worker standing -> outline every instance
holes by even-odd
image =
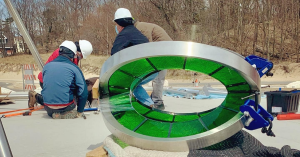
[[[115,28],[116,30],[117,35],[118,34],[113,44],[112,50],[111,51],[111,55],[113,55],[118,52],[122,50],[131,46],[134,46],[139,44],[148,43],[149,41],[134,25],[134,21],[131,14],[129,10],[124,8],[120,8],[115,12],[115,16],[114,20],[116,24]],[[158,73],[156,73],[151,75],[140,83],[133,92],[135,96],[139,101],[148,106],[153,107],[154,103],[146,91],[142,86],[142,85],[146,84],[152,80],[156,77],[157,77]]]
[[[135,27],[139,30],[148,38],[149,42],[168,41],[172,41],[172,40],[165,30],[159,26],[155,24],[143,22],[135,21]],[[165,108],[162,98],[163,94],[163,89],[166,73],[167,75],[167,70],[163,70],[161,71],[160,71],[157,77],[152,81],[153,91],[151,95],[151,97],[154,102],[154,108],[161,109],[159,110],[164,110]]]
[[[134,21],[134,26],[144,35],[148,38],[149,42],[169,41],[173,41],[163,28],[157,25],[152,23],[148,23],[144,22]],[[163,89],[166,73],[167,75],[167,70],[163,70],[161,71],[160,71],[157,77],[152,81],[153,91],[151,95],[151,97],[154,103],[154,108],[161,109],[159,110],[164,110],[165,108],[162,98],[163,94]],[[129,10],[124,8],[124,10],[125,10],[131,14]]]
[[[87,88],[84,77],[81,71],[78,66],[74,64],[74,58],[79,57],[84,57],[83,55],[77,52],[77,48],[75,44],[71,41],[65,41],[60,45],[59,52],[59,56],[55,59],[47,64],[45,66],[43,70],[43,86],[42,95],[38,94],[33,95],[29,95],[29,107],[33,107],[35,103],[34,101],[37,99],[41,102],[40,104],[45,106],[45,110],[46,110],[49,116],[55,119],[72,119],[81,116],[83,112],[87,99],[88,95]],[[76,107],[74,100],[75,95],[77,99],[77,110],[78,111],[74,110]]]

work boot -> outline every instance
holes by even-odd
[[[153,108],[160,110],[164,110],[165,108],[164,104],[163,103],[161,104],[157,105],[159,104],[154,104]]]
[[[29,97],[28,104],[28,108],[33,108],[35,105],[37,101],[36,102],[36,97],[35,97],[37,93],[34,91],[30,90],[28,93],[28,99]]]
[[[53,113],[52,116],[53,119],[73,119],[77,118],[77,111],[75,110],[71,110],[73,111],[68,111],[61,113]]]

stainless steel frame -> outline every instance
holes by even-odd
[[[163,42],[156,42],[139,45],[122,50],[108,59],[102,67],[100,75],[100,90],[104,93],[108,93],[108,81],[113,73],[122,66],[134,61],[144,58],[163,56],[178,56],[198,58],[204,59],[216,62],[236,70],[248,83],[252,91],[260,91],[260,78],[258,72],[249,63],[245,61],[243,57],[231,51],[216,47],[192,42],[170,41],[165,41]],[[243,128],[245,119],[242,113],[237,114],[236,116],[224,124],[212,130],[196,135],[178,138],[159,138],[142,135],[134,132],[124,127],[112,116],[111,112],[102,112],[107,128],[116,136],[130,145],[145,149],[167,151],[186,151],[194,149],[198,149],[212,145],[222,141],[232,136]],[[106,98],[101,101],[107,102]]]
[[[0,117],[0,157],[11,157],[13,156],[11,150],[6,136],[5,131],[3,127],[3,125]]]

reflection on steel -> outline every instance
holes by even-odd
[[[234,70],[237,73],[245,80],[251,91],[260,91],[260,78],[256,70],[250,64],[245,61],[243,57],[233,52],[220,48],[202,44],[189,42],[171,41],[165,41],[163,42],[156,42],[138,45],[123,50],[114,55],[107,60],[102,67],[100,75],[100,91],[102,95],[102,104],[104,103],[109,104],[109,81],[112,75],[120,68],[129,63],[139,60],[154,57],[177,57],[196,58],[214,62]],[[220,142],[232,136],[243,128],[245,119],[243,114],[240,112],[228,121],[221,125],[211,130],[198,134],[189,136],[174,138],[162,138],[143,135],[135,132],[126,128],[118,122],[111,112],[102,112],[105,123],[110,131],[117,137],[130,145],[142,148],[143,149],[167,151],[185,151],[207,147]]]
[[[3,125],[0,117],[0,157],[11,157],[13,156],[11,150],[6,136],[5,131],[3,127]]]
[[[32,40],[27,30],[18,13],[16,9],[13,5],[11,1],[9,0],[4,0],[4,1],[11,16],[13,17],[14,21],[16,24],[24,39],[32,54],[34,58],[36,63],[38,66],[40,71],[42,71],[44,64],[33,41]]]

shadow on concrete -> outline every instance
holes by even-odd
[[[103,142],[98,144],[92,145],[91,145],[86,149],[90,150],[93,150],[103,145]]]

